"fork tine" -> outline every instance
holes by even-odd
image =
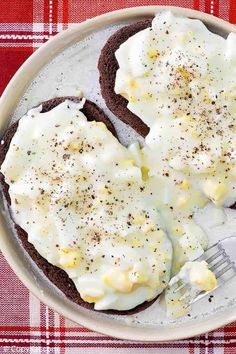
[[[197,301],[203,298],[204,297],[205,297],[210,293],[213,291],[208,291],[206,292],[199,292],[199,294],[189,302],[189,306],[193,304]]]
[[[219,267],[225,263],[228,262],[230,262],[229,257],[227,256],[225,257],[224,257],[219,261],[209,267],[210,270],[214,271]]]
[[[185,309],[189,308],[191,306],[191,302],[189,302],[183,305],[184,310]]]
[[[190,296],[191,296],[191,292],[187,290],[179,299],[179,301],[182,301],[186,299]]]
[[[184,288],[189,284],[186,283],[184,283],[182,284],[174,290],[173,291],[174,294],[178,292]]]
[[[227,266],[217,272],[215,275],[217,279],[224,274],[229,270],[234,268],[234,262],[230,262]]]
[[[216,259],[221,255],[225,253],[226,252],[222,249],[221,249],[213,255],[208,258],[205,260],[208,264],[215,260]]]

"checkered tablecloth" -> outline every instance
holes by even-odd
[[[121,353],[186,354],[236,354],[236,323],[230,325],[213,332],[192,339],[168,343],[139,343],[114,339],[91,331],[69,321],[56,313],[41,303],[23,286],[5,261],[4,257],[0,253],[0,354],[21,353],[28,354],[72,354]],[[75,23],[79,22],[102,13],[122,8],[143,5],[172,5],[192,8],[213,14],[236,24],[236,0],[149,0],[145,1],[139,0],[0,0],[0,95],[19,66],[27,59],[29,55],[53,35]]]

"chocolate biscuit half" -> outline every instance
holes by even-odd
[[[100,76],[99,78],[101,93],[103,97],[108,108],[121,120],[130,126],[140,134],[144,137],[148,134],[149,130],[148,126],[136,115],[130,111],[127,107],[128,101],[122,96],[114,92],[116,73],[119,67],[115,55],[116,50],[130,37],[138,32],[152,26],[151,25],[152,19],[148,19],[123,27],[114,33],[108,40],[102,50],[100,56],[98,64],[98,68]]]
[[[18,224],[14,224],[16,232],[25,250],[36,264],[43,272],[50,281],[65,294],[65,296],[77,304],[91,310],[94,310],[94,305],[83,301],[73,282],[69,277],[65,271],[51,264],[44,258],[40,255],[32,244],[28,242],[28,235]],[[89,121],[96,120],[104,123],[114,136],[116,136],[116,132],[114,126],[101,109],[94,103],[86,99],[84,106],[81,110],[85,115]],[[18,127],[18,121],[10,126],[6,131],[2,139],[3,143],[0,146],[0,167],[4,160],[12,139]],[[42,112],[46,112],[49,111],[67,99],[78,103],[81,99],[77,97],[67,97],[59,97],[41,103],[42,105]],[[109,310],[107,311],[98,311],[110,314],[119,314],[124,315],[137,313],[149,307],[156,299],[139,305],[135,308],[130,310],[124,311]],[[4,177],[0,172],[0,182],[2,186],[4,195],[8,204],[9,210],[10,211],[11,200],[8,191],[9,187],[5,181]]]
[[[120,95],[115,93],[114,89],[115,85],[116,73],[119,68],[119,66],[115,56],[115,52],[120,46],[123,43],[136,33],[149,27],[151,27],[152,19],[148,19],[146,20],[140,21],[124,27],[114,33],[108,40],[102,50],[99,59],[98,65],[100,86],[102,95],[108,108],[121,120],[130,126],[134,129],[141,135],[144,137],[148,134],[149,130],[148,126],[136,115],[130,111],[127,107],[128,101],[124,97]],[[236,209],[236,201],[230,208],[232,209]]]

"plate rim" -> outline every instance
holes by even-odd
[[[20,267],[20,261],[11,245],[3,215],[0,215],[0,248],[5,258],[17,276],[22,282],[38,299],[58,313],[73,321],[90,329],[119,339],[132,340],[143,342],[159,342],[185,339],[208,332],[232,322],[236,320],[236,308],[231,308],[202,320],[195,323],[188,322],[181,324],[177,327],[164,327],[155,328],[133,327],[128,324],[120,323],[107,318],[105,322],[90,315],[90,311],[84,311],[84,309],[79,309],[76,313],[65,304],[62,299],[46,291],[42,292],[33,278],[29,277],[27,270]],[[25,90],[40,70],[57,55],[75,42],[80,40],[94,31],[100,28],[110,25],[114,22],[123,21],[137,17],[146,17],[155,15],[157,12],[169,10],[179,15],[200,19],[227,32],[236,32],[236,27],[228,22],[208,14],[195,10],[172,6],[141,6],[112,11],[85,21],[78,24],[74,24],[68,29],[52,37],[27,59],[12,78],[3,93],[0,99],[0,129],[2,129],[6,123],[16,107]]]

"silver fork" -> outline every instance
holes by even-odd
[[[184,307],[185,308],[190,306],[197,301],[203,298],[216,289],[220,287],[236,275],[236,236],[231,236],[220,241],[212,246],[206,250],[204,254],[195,261],[205,261],[209,264],[209,269],[214,272],[217,280],[217,285],[215,289],[207,292],[203,291],[196,291],[195,296],[191,299],[191,286],[187,283],[183,283],[179,285],[180,280],[179,280],[171,286],[178,286],[173,291],[174,295],[181,291],[179,299],[180,301],[187,301]],[[188,298],[190,298],[188,302],[187,300]]]

